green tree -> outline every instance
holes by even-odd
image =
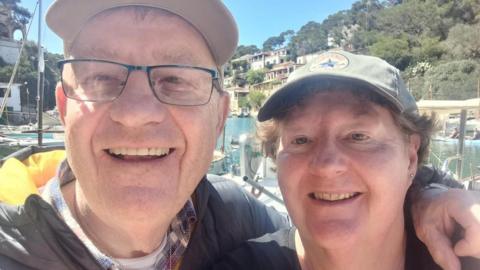
[[[354,24],[361,26],[364,30],[368,31],[374,28],[376,24],[378,13],[385,7],[377,0],[361,0],[352,4],[352,6],[349,12]]]
[[[271,51],[281,46],[282,46],[285,41],[284,37],[280,35],[281,36],[276,36],[268,38],[263,44],[263,51]]]
[[[231,63],[232,69],[238,71],[242,72],[246,72],[249,68],[249,65],[247,61],[245,60],[241,60],[239,61],[235,61]]]
[[[14,22],[21,23],[19,24],[26,25],[31,17],[31,16],[30,12],[25,8],[20,6],[21,1],[19,0],[0,0],[0,5],[2,5],[13,12],[13,18]]]
[[[409,39],[414,40],[418,37],[425,35],[432,37],[435,36],[445,39],[452,22],[447,18],[445,18],[444,11],[437,3],[437,1],[426,0],[424,1],[406,1],[402,4],[389,8],[383,10],[379,15],[377,23],[377,30],[384,32],[396,37],[404,35],[407,35]]]
[[[254,54],[260,52],[260,49],[255,45],[249,45],[247,46],[243,45],[239,45],[236,50],[233,56],[232,55],[232,59],[235,59],[248,54]]]
[[[238,107],[241,108],[248,108],[246,107],[250,108],[250,103],[249,105],[248,97],[246,96],[240,96],[238,99]]]
[[[249,95],[248,93],[248,97],[249,103],[251,108],[253,108],[257,110],[262,106],[267,97],[266,96],[263,92],[259,91],[250,91]]]
[[[285,42],[289,41],[293,36],[294,35],[294,31],[292,30],[288,30],[283,32],[278,36],[271,37],[266,40],[263,44],[263,51],[271,51],[280,48],[284,46]]]
[[[425,73],[423,86],[421,90],[423,92],[423,96],[427,97],[430,95],[435,99],[446,99],[461,100],[477,97],[477,90],[478,78],[480,78],[480,65],[477,61],[469,60],[458,60],[456,61],[449,61],[436,66],[430,69]]]
[[[251,85],[260,83],[264,81],[265,75],[265,70],[254,70],[250,69],[246,74],[246,81]]]
[[[445,43],[447,50],[454,59],[459,59],[480,58],[480,23],[473,25],[469,25],[459,24],[451,28],[447,39]]]
[[[412,49],[412,53],[415,63],[422,62],[435,62],[440,59],[445,52],[445,50],[440,41],[438,37],[423,37],[418,40],[418,45]]]
[[[300,29],[292,39],[288,46],[290,51],[294,56],[303,55],[327,49],[327,33],[320,23],[310,21]]]
[[[371,46],[369,48],[371,54],[379,57],[385,60],[399,69],[402,70],[406,69],[410,63],[412,59],[408,42],[405,37],[401,38],[396,38],[385,36],[381,36],[378,41]]]

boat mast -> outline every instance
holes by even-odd
[[[43,111],[43,97],[44,93],[43,80],[45,66],[44,59],[43,49],[41,44],[42,28],[42,0],[38,0],[39,7],[38,18],[38,62],[37,95],[37,123],[38,145],[40,146],[42,145],[43,137],[43,119],[42,115]]]

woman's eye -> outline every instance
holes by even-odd
[[[304,137],[298,137],[300,138],[295,138],[292,142],[292,143],[297,145],[301,145],[305,144],[309,142],[308,138]]]
[[[369,139],[370,137],[367,135],[360,133],[352,133],[350,136],[352,140],[357,141],[364,141]]]

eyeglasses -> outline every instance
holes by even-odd
[[[213,90],[214,82],[218,82],[218,72],[215,70],[201,67],[177,65],[136,66],[102,60],[90,59],[73,59],[58,61],[58,66],[61,71],[61,81],[65,95],[69,98],[81,101],[99,102],[104,101],[112,101],[119,97],[125,88],[129,76],[132,71],[143,71],[147,73],[149,84],[154,95],[160,102],[168,104],[186,106],[195,106],[207,104],[210,100]]]

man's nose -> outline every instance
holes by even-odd
[[[309,162],[309,169],[311,174],[319,176],[327,179],[336,177],[342,174],[346,171],[347,167],[346,159],[345,155],[341,149],[334,141],[330,140],[326,140],[318,144],[312,149],[313,153]]]
[[[140,126],[145,124],[158,123],[162,122],[168,112],[166,104],[160,102],[154,95],[152,91],[148,80],[148,76],[146,72],[141,70],[131,72],[121,95],[115,100],[113,102],[110,108],[110,115],[113,120],[120,123],[125,126],[130,127]]]

